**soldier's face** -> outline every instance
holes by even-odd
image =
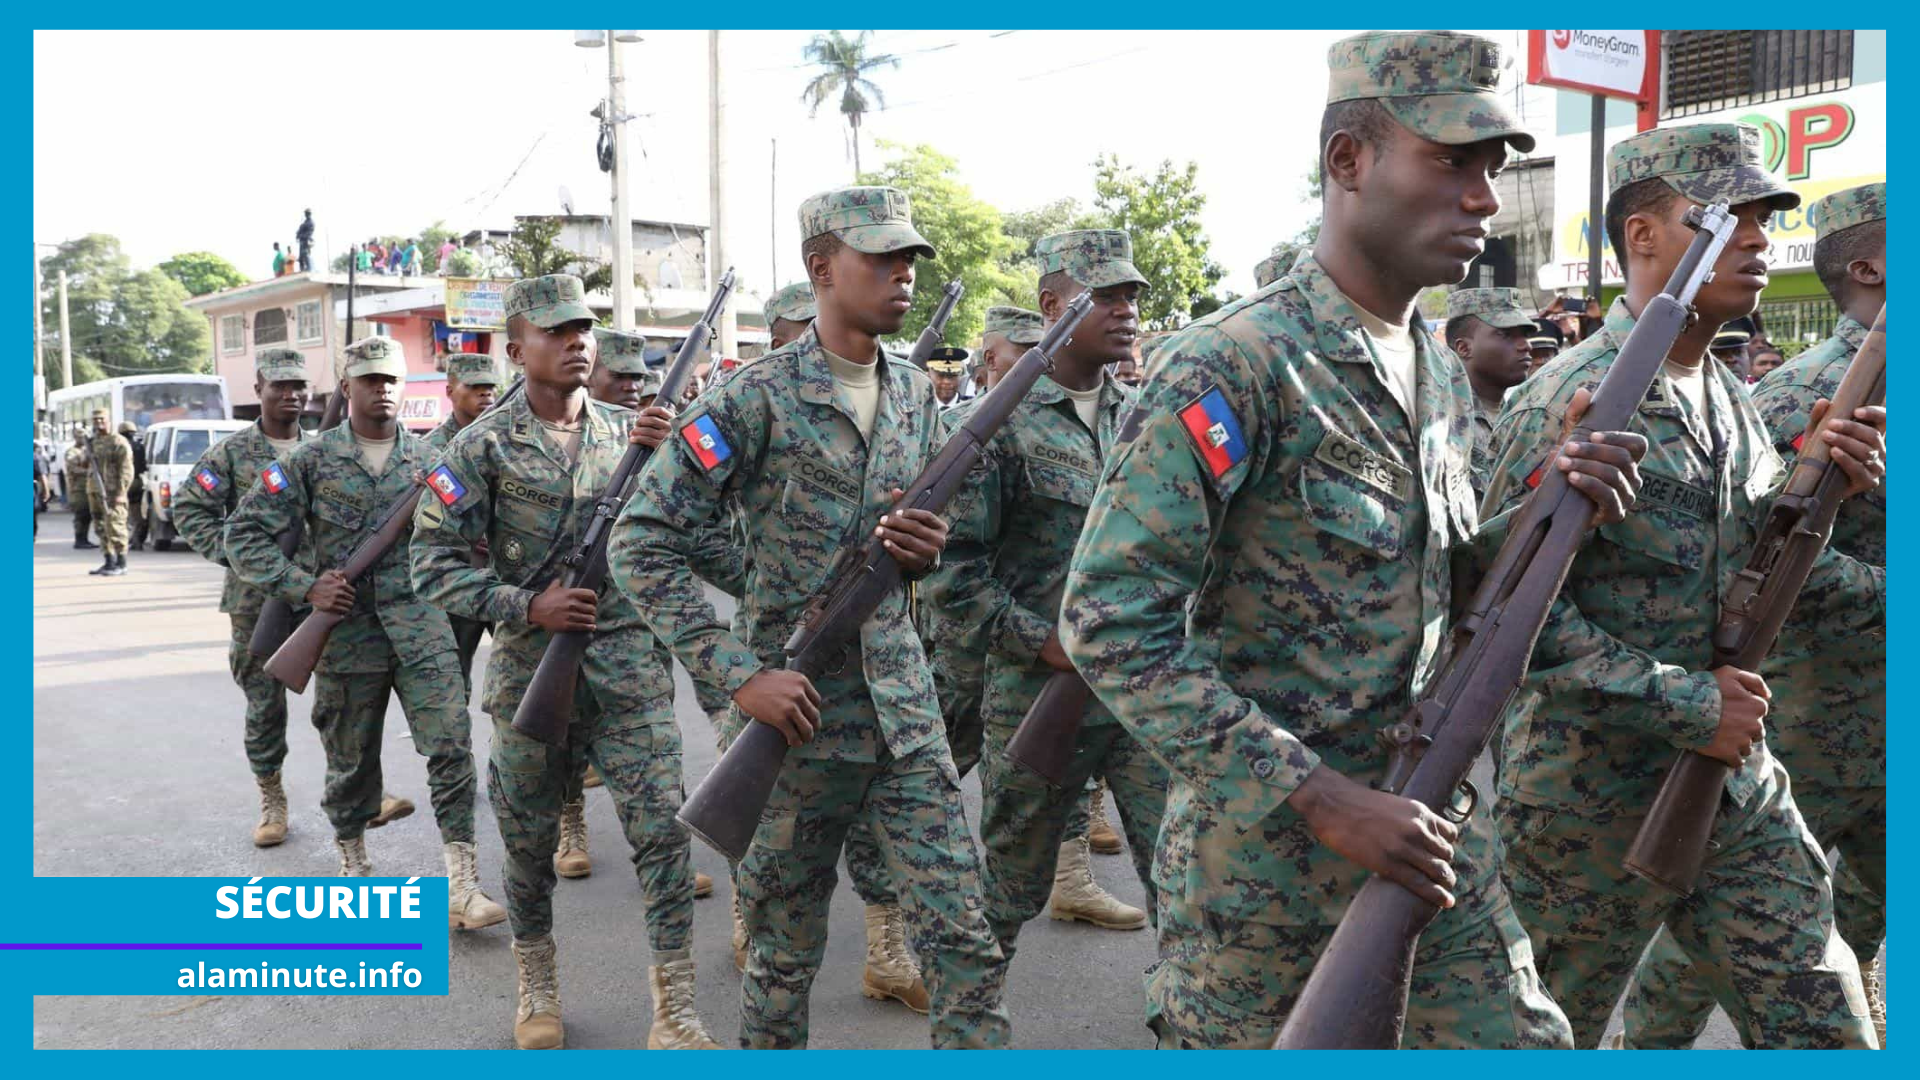
[[[1558,348],[1550,346],[1544,346],[1532,349],[1529,374],[1538,370],[1557,355]]]
[[[263,382],[256,387],[263,415],[270,416],[277,422],[283,423],[296,420],[304,409],[309,395],[309,386],[304,380],[281,380],[270,382]]]
[[[1751,364],[1751,377],[1756,380],[1779,367],[1785,361],[1780,353],[1770,350],[1764,350],[1753,358]]]
[[[399,380],[393,376],[381,374],[369,374],[354,377],[348,382],[349,404],[351,415],[382,423],[392,420],[397,416],[401,394]]]
[[[590,395],[597,400],[636,410],[642,407],[640,389],[642,381],[640,376],[613,372],[602,364],[595,367],[590,385]]]
[[[1752,313],[1769,281],[1768,253],[1773,210],[1763,202],[1755,201],[1733,206],[1732,211],[1737,223],[1734,234],[1716,262],[1712,279],[1701,287],[1694,303],[1702,321],[1718,324]],[[1684,198],[1671,198],[1652,233],[1655,250],[1654,279],[1663,284],[1680,262],[1696,233],[1683,222],[1687,213],[1695,204]]]
[[[109,428],[109,422],[107,418],[103,417],[92,417],[93,431],[97,434],[104,434],[108,432]]]
[[[776,318],[769,328],[770,342],[769,351],[779,348],[797,339],[806,329],[808,322]]]
[[[863,333],[876,336],[891,335],[899,331],[912,304],[916,253],[911,250],[882,254],[863,253],[847,245],[827,260],[829,277],[825,283],[833,292],[835,305],[842,319]],[[816,281],[816,294],[821,293],[820,282]]]
[[[1361,150],[1357,223],[1360,242],[1377,265],[1421,288],[1463,281],[1469,264],[1483,252],[1491,221],[1501,206],[1493,184],[1507,164],[1507,142],[1496,138],[1465,145],[1450,145],[1429,141],[1394,123],[1380,146]]]
[[[490,385],[472,385],[456,382],[449,386],[449,395],[455,415],[462,425],[470,423],[495,402],[497,387]]]
[[[596,355],[596,345],[590,320],[580,319],[543,329],[526,322],[519,342],[509,342],[509,356],[523,365],[528,379],[548,385],[574,389],[589,385]]]
[[[1472,331],[1460,344],[1464,346],[1463,362],[1468,369],[1490,384],[1502,388],[1516,385],[1525,380],[1530,362],[1530,352],[1526,342],[1527,330],[1523,328],[1498,328],[1477,319]]]

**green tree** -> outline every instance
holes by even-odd
[[[190,294],[180,282],[158,269],[134,271],[113,235],[93,234],[62,244],[57,252],[42,261],[42,309],[48,356],[58,358],[60,345],[57,283],[61,270],[67,272],[71,343],[77,380],[120,375],[208,371],[212,345],[206,317],[185,307]],[[49,388],[63,386],[58,359],[48,366]]]
[[[1002,215],[958,180],[955,160],[924,144],[907,147],[882,140],[880,147],[894,155],[882,169],[860,176],[858,183],[893,186],[909,195],[914,226],[939,252],[937,259],[917,261],[915,298],[898,338],[913,342],[927,325],[948,281],[959,277],[965,290],[947,325],[946,342],[970,346],[983,332],[986,308],[1000,302],[1017,281],[1001,265],[1016,243],[1004,233]]]
[[[196,297],[245,284],[249,279],[224,258],[210,252],[187,252],[175,256],[159,265],[157,269],[183,286],[191,296]]]
[[[823,104],[837,92],[839,96],[839,110],[849,125],[855,177],[862,175],[860,155],[860,129],[863,117],[871,106],[885,108],[884,95],[880,87],[868,78],[868,74],[882,67],[898,69],[899,59],[889,54],[870,56],[866,52],[872,31],[862,30],[855,39],[848,39],[836,29],[814,37],[802,50],[807,61],[823,69],[810,80],[801,97],[810,107],[810,117],[816,115]]]
[[[444,242],[450,239],[457,241],[458,235],[445,227],[444,221],[436,221],[419,233],[419,240],[422,256],[422,264],[426,274],[437,274],[439,269],[440,249]]]
[[[1198,219],[1206,201],[1197,184],[1197,165],[1191,162],[1180,168],[1165,160],[1150,174],[1121,163],[1116,155],[1102,154],[1095,162],[1095,211],[1106,227],[1126,230],[1132,241],[1135,264],[1152,285],[1141,300],[1141,321],[1148,329],[1174,329],[1188,321],[1195,303],[1210,294],[1225,272],[1208,254],[1208,243]]]
[[[1017,244],[1009,256],[1002,261],[1002,268],[1016,283],[1002,292],[999,302],[1037,311],[1039,264],[1033,253],[1036,242],[1044,236],[1075,229],[1107,227],[1107,221],[1069,196],[1033,209],[1006,213],[1003,218],[1003,230]]]
[[[1322,208],[1323,182],[1320,163],[1316,161],[1305,177],[1306,191],[1301,201],[1311,204],[1311,219],[1294,235],[1293,242],[1309,248],[1316,243],[1322,220]]]
[[[568,273],[580,276],[588,292],[609,289],[611,284],[611,269],[607,264],[578,254],[561,246],[558,239],[564,223],[560,218],[548,216],[517,217],[515,229],[501,247],[506,260],[523,278]]]

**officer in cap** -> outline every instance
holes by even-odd
[[[1555,358],[1563,347],[1564,333],[1555,322],[1542,316],[1535,320],[1536,330],[1527,338],[1530,356],[1529,376],[1535,374],[1549,361]]]
[[[1475,494],[1483,493],[1492,462],[1492,436],[1504,394],[1526,379],[1531,360],[1526,338],[1537,328],[1522,306],[1517,288],[1477,288],[1457,290],[1448,295],[1444,340],[1464,364],[1475,401],[1473,450],[1471,467]]]
[[[768,352],[779,348],[796,339],[814,319],[817,313],[811,285],[804,281],[780,288],[767,300],[764,310],[765,321],[770,337]]]
[[[964,347],[943,346],[934,349],[928,359],[927,369],[931,378],[935,397],[943,409],[952,407],[960,402],[961,380],[967,370],[970,354]]]
[[[1748,346],[1753,334],[1753,324],[1750,317],[1744,316],[1725,322],[1709,344],[1709,353],[1723,364],[1743,382],[1750,382]]]

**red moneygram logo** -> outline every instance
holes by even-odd
[[[1551,35],[1553,46],[1558,49],[1566,49],[1571,42],[1573,31],[1569,30],[1554,30]]]

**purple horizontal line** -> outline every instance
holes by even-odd
[[[120,950],[155,951],[189,950],[234,951],[303,951],[422,950],[421,943],[0,943],[0,950],[71,950],[94,951]]]

